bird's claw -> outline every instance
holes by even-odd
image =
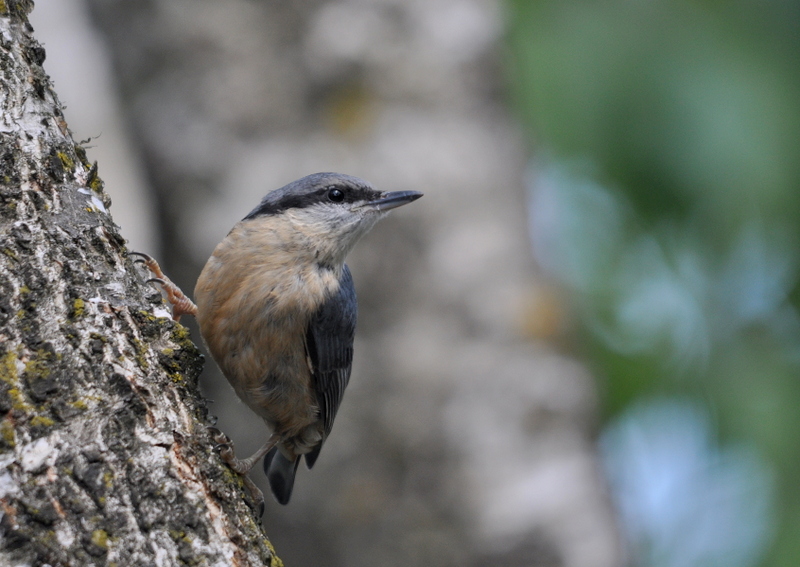
[[[168,301],[172,307],[173,317],[174,321],[179,321],[181,316],[185,314],[192,315],[196,315],[197,307],[185,293],[165,275],[156,260],[146,254],[138,252],[129,252],[129,255],[140,256],[133,262],[143,264],[155,277],[148,279],[146,283],[154,283],[159,284],[166,295]]]
[[[231,469],[240,474],[246,474],[248,470],[239,470],[244,467],[239,466],[239,461],[235,456],[235,452],[231,444],[222,443],[215,446],[215,450],[220,457]]]
[[[207,426],[206,429],[209,434],[216,443],[221,444],[228,443],[232,443],[229,437],[216,427],[212,426]]]
[[[238,460],[235,456],[233,442],[227,435],[217,428],[213,426],[207,426],[206,429],[212,439],[216,444],[213,448],[218,454],[223,462],[227,465],[235,472],[242,475],[243,481],[250,497],[246,502],[256,514],[259,519],[262,517],[265,509],[265,504],[263,493],[247,475],[250,467],[246,467],[246,462]]]
[[[140,259],[134,260],[135,263],[140,262],[145,263],[143,262],[153,261],[153,258],[147,254],[139,252],[131,251],[127,254],[131,255],[138,256],[142,257]]]
[[[231,469],[240,474],[245,475],[250,469],[247,462],[237,459],[235,455],[234,443],[230,438],[216,427],[207,427],[207,430],[215,443],[214,450],[220,457]]]

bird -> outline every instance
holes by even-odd
[[[351,373],[357,306],[353,277],[344,259],[359,239],[391,210],[423,197],[418,191],[381,192],[359,177],[325,171],[306,176],[268,193],[254,209],[236,224],[217,246],[199,276],[194,291],[195,303],[173,283],[150,256],[136,252],[155,277],[147,281],[159,283],[173,309],[173,318],[179,320],[182,315],[194,315],[207,349],[240,399],[265,422],[271,432],[263,446],[247,459],[236,459],[232,441],[216,428],[210,428],[221,457],[233,470],[243,475],[252,492],[255,485],[245,476],[261,458],[273,497],[281,504],[287,505],[292,494],[296,472],[302,456],[309,470],[314,465],[331,430]]]

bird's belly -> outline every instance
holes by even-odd
[[[284,257],[280,246],[255,240],[259,247],[272,252],[255,265],[236,266],[239,255],[231,254],[231,246],[226,241],[238,238],[233,232],[218,247],[201,274],[195,289],[200,330],[211,354],[242,401],[284,439],[294,438],[298,453],[306,452],[321,440],[324,428],[319,419],[319,411],[305,341],[309,320],[325,300],[337,291],[339,285],[338,274],[311,262],[296,262]]]
[[[280,332],[255,334],[249,332],[246,340],[231,338],[238,348],[226,348],[215,358],[239,397],[277,433],[292,435],[318,419],[316,400],[312,385],[311,374],[305,351],[304,334],[297,331],[291,332],[283,325]],[[232,375],[237,379],[231,380]]]

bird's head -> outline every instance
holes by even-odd
[[[273,220],[289,226],[298,239],[312,246],[324,256],[317,259],[322,263],[338,267],[360,237],[370,230],[379,219],[386,215],[389,210],[411,202],[421,197],[423,193],[412,191],[380,192],[367,182],[356,177],[335,173],[317,173],[299,179],[266,195],[261,202],[244,220],[258,219]]]

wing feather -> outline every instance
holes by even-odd
[[[310,322],[307,332],[306,341],[307,353],[312,365],[312,373],[320,416],[324,429],[323,442],[330,432],[350,376],[353,356],[353,344],[357,315],[357,306],[354,285],[349,268],[345,264],[338,293],[329,298],[318,310]],[[314,464],[321,448],[321,444],[310,453],[306,454],[306,462],[309,468]]]

